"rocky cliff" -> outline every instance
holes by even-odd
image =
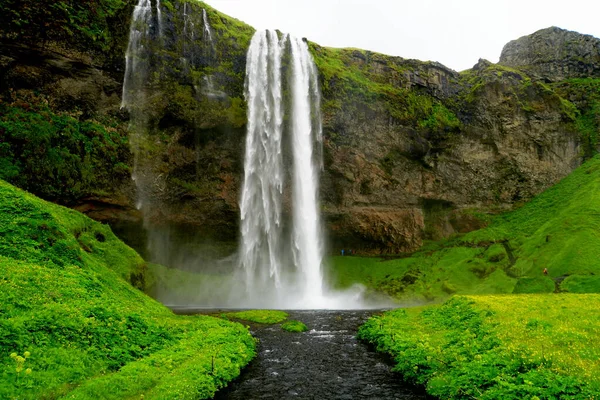
[[[598,39],[592,36],[566,30],[556,27],[550,27],[512,41],[505,45],[500,56],[500,64],[526,70],[541,79],[548,81],[558,81],[571,78],[600,77],[600,43]]]
[[[598,39],[552,27],[506,45],[498,65],[482,60],[470,70],[459,73],[439,64],[388,56],[356,49],[332,49],[309,43],[320,74],[324,136],[324,169],[321,185],[322,208],[333,248],[352,248],[369,252],[400,252],[416,250],[424,241],[478,228],[486,221],[482,214],[512,207],[551,186],[596,151],[599,118]],[[45,32],[43,42],[9,22],[1,25],[0,68],[3,115],[0,119],[0,177],[53,200],[71,205],[102,221],[140,220],[133,183],[129,178],[134,161],[127,147],[128,134],[142,126],[148,139],[142,149],[148,198],[154,206],[145,213],[151,223],[184,227],[177,230],[219,241],[237,241],[238,206],[245,128],[245,106],[243,95],[245,52],[254,29],[199,2],[161,1],[161,36],[155,28],[144,99],[130,115],[120,109],[127,29],[134,1],[98,1],[108,10],[97,24],[107,32],[93,41],[83,29],[66,36],[60,25]],[[43,128],[46,136],[34,145],[22,135],[24,123],[30,133],[46,121],[56,121]],[[211,26],[213,43],[207,49],[202,30],[204,8]],[[79,142],[64,140],[75,131],[81,138]],[[9,3],[13,10],[20,10],[22,3]],[[71,178],[72,185],[58,183]]]

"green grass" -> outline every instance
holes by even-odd
[[[539,277],[528,277],[522,278],[518,280],[512,293],[519,294],[549,293],[555,292],[555,284],[553,280],[543,276]]]
[[[177,316],[139,290],[146,286],[146,265],[139,255],[116,238],[107,226],[97,223],[74,211],[43,201],[0,180],[0,398],[39,399],[71,398],[86,399],[95,398],[118,399],[122,398],[191,399],[211,397],[216,390],[239,374],[240,369],[255,355],[255,341],[240,324],[208,317],[187,317]],[[14,353],[23,358],[26,351],[31,354],[20,364],[9,356]]]
[[[441,305],[410,309],[399,309],[371,319],[359,329],[359,337],[376,345],[378,350],[390,353],[396,362],[395,370],[401,373],[407,381],[425,386],[428,393],[443,399],[593,399],[600,391],[600,346],[597,340],[600,329],[600,309],[596,306],[600,300],[598,295],[549,294],[545,295],[467,296],[454,297]]]
[[[441,300],[453,294],[496,294],[518,292],[551,292],[555,290],[553,279],[560,280],[567,277],[562,284],[556,286],[559,291],[587,292],[600,293],[600,287],[597,277],[600,273],[600,267],[597,262],[600,257],[600,157],[594,157],[560,182],[518,209],[494,217],[488,227],[460,236],[441,241],[429,243],[416,253],[391,260],[356,257],[331,257],[327,275],[337,289],[348,287],[355,283],[361,283],[372,289],[385,292],[396,298],[406,302]],[[546,279],[542,273],[545,267],[549,271]]]
[[[227,318],[231,318],[264,324],[276,324],[287,320],[288,314],[282,311],[274,310],[248,310],[246,311],[234,312],[223,314]]]
[[[291,320],[284,322],[281,326],[283,330],[290,332],[304,332],[308,330],[308,328],[303,322],[295,320]]]

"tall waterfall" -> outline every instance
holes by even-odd
[[[246,84],[246,98],[248,105],[248,117],[242,197],[240,202],[241,228],[240,266],[244,269],[249,302],[259,305],[263,302],[278,306],[304,307],[321,302],[322,293],[322,257],[321,232],[317,202],[318,174],[315,157],[315,141],[320,140],[320,116],[314,111],[319,109],[319,96],[315,67],[305,42],[285,35],[280,39],[275,31],[261,31],[254,35],[247,55]],[[290,226],[285,227],[284,199],[287,185],[283,157],[286,152],[291,153],[292,163],[291,199],[292,217]],[[282,58],[290,64],[291,71],[289,81],[282,75]],[[284,98],[282,87],[289,87],[291,95]],[[253,298],[251,294],[257,294],[260,298]],[[292,148],[286,150],[284,143]],[[287,120],[284,128],[284,116]]]
[[[241,219],[241,237],[240,262],[246,274],[246,286],[248,291],[256,289],[261,291],[281,288],[280,276],[283,260],[282,222],[283,166],[281,145],[283,116],[281,78],[281,43],[274,31],[263,31],[255,34],[248,51],[246,70],[246,98],[248,105],[248,120],[244,169],[244,180],[240,205]]]
[[[142,213],[149,261],[191,271],[210,271],[199,286],[191,286],[179,293],[158,294],[161,301],[183,303],[190,298],[200,306],[229,307],[310,308],[356,308],[362,306],[356,292],[332,293],[323,285],[323,251],[318,192],[319,173],[322,168],[320,100],[316,68],[304,41],[273,31],[257,32],[252,39],[247,55],[245,90],[247,117],[243,184],[239,201],[241,218],[239,247],[236,252],[230,242],[215,245],[199,228],[200,234],[170,218],[179,215],[175,198],[188,190],[181,182],[188,181],[203,189],[201,154],[205,140],[202,117],[229,105],[232,94],[223,82],[221,57],[228,57],[217,53],[218,44],[223,44],[220,29],[211,27],[210,21],[218,22],[216,14],[194,2],[171,2],[172,7],[161,8],[160,1],[138,0],[132,16],[123,87],[122,107],[130,113],[129,140],[134,159],[132,177],[135,182],[138,208]],[[179,109],[184,104],[196,118],[185,117],[194,127],[175,126]],[[171,154],[175,163],[182,163],[172,175]],[[196,178],[178,178],[188,173]]]
[[[297,267],[301,269],[303,280],[305,286],[304,293],[309,299],[319,299],[322,295],[322,273],[321,268],[323,253],[322,245],[320,240],[322,236],[317,199],[318,185],[318,171],[315,164],[314,149],[314,143],[321,140],[321,133],[320,114],[314,115],[315,110],[320,110],[320,96],[318,88],[316,68],[309,53],[306,43],[296,38],[291,38],[292,70],[292,112],[291,127],[294,171],[293,172],[293,248]]]

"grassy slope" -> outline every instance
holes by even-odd
[[[117,399],[144,396],[157,399],[209,397],[220,387],[239,374],[240,369],[254,356],[254,340],[242,325],[207,317],[179,317],[129,284],[128,280],[143,288],[145,263],[136,253],[117,239],[107,226],[97,223],[74,211],[47,203],[0,180],[0,398],[51,399],[65,397],[83,399],[98,398]],[[22,358],[26,351],[31,354],[24,360],[10,357],[11,352]]]
[[[597,306],[600,296],[593,294],[582,295],[570,294],[483,296],[457,296],[441,305],[403,310],[396,310],[370,320],[361,328],[358,336],[377,345],[378,350],[391,353],[394,357],[397,369],[408,381],[425,385],[429,393],[442,398],[465,399],[469,398],[488,399],[591,399],[600,392],[600,346],[596,340],[599,334],[600,312]]]
[[[409,257],[386,261],[375,258],[345,257],[334,257],[331,262],[331,277],[337,287],[346,287],[355,282],[360,282],[372,288],[385,291],[398,299],[428,300],[444,298],[453,293],[472,294],[512,293],[519,281],[517,292],[552,292],[556,288],[551,278],[567,278],[559,285],[559,290],[571,292],[600,292],[600,269],[596,261],[600,258],[600,157],[595,157],[587,162],[562,181],[517,210],[496,217],[488,227],[450,240],[430,244]],[[548,269],[548,278],[541,275],[544,268]]]

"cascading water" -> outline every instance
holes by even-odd
[[[321,268],[323,256],[323,251],[320,239],[322,235],[317,203],[318,181],[317,170],[314,158],[314,143],[321,140],[320,123],[320,115],[316,119],[312,111],[320,108],[320,98],[318,89],[316,68],[309,53],[306,43],[296,38],[290,38],[292,65],[292,111],[291,127],[294,171],[293,176],[293,243],[294,257],[297,267],[301,270],[303,279],[305,303],[319,302],[323,294],[322,288],[323,280]]]
[[[177,251],[180,239],[168,223],[172,197],[170,177],[165,173],[163,152],[168,145],[154,113],[164,107],[170,89],[161,82],[187,82],[200,108],[207,98],[222,106],[230,95],[214,88],[220,83],[209,72],[219,65],[215,53],[214,36],[206,10],[187,2],[177,3],[174,10],[164,10],[164,28],[159,3],[154,11],[150,0],[139,0],[133,12],[126,62],[122,106],[130,113],[130,142],[134,158],[133,178],[137,189],[138,207],[143,213],[149,261],[170,266],[217,272],[200,285],[184,289],[181,298],[170,292],[160,300],[190,305],[190,300],[176,300],[193,297],[196,305],[223,307],[316,308],[354,308],[363,306],[359,292],[332,295],[323,284],[323,245],[318,203],[318,177],[322,167],[320,103],[316,69],[305,42],[273,31],[256,32],[247,54],[245,92],[248,116],[243,185],[240,200],[240,241],[237,253],[240,277],[221,272],[221,266],[230,271],[235,257],[212,258],[208,266],[189,250]],[[160,40],[164,29],[179,33],[175,40]],[[179,70],[170,68],[168,63],[180,57],[186,67]]]
[[[283,261],[282,220],[283,168],[281,143],[283,122],[281,78],[281,44],[276,33],[272,31],[263,31],[255,34],[248,51],[246,70],[246,97],[248,105],[248,120],[244,169],[244,180],[240,205],[241,219],[241,231],[240,262],[245,274],[247,294],[264,293],[273,296],[281,287],[280,277]]]
[[[246,96],[248,107],[248,121],[246,143],[244,181],[240,205],[241,215],[241,232],[240,265],[245,273],[248,305],[304,308],[324,307],[322,266],[323,256],[322,235],[318,207],[318,168],[321,159],[315,156],[315,143],[321,139],[320,102],[316,69],[305,42],[287,35],[280,40],[275,31],[262,31],[254,34],[247,57]],[[292,217],[288,218],[283,207],[286,185],[283,178],[289,173],[284,168],[283,154],[288,151],[283,145],[288,143],[292,160],[291,201]],[[288,61],[291,72],[288,79],[282,73],[282,58]],[[289,95],[283,98],[282,87],[289,88]],[[286,219],[291,220],[291,226],[284,227]],[[283,141],[284,133],[290,137]],[[284,130],[284,115],[287,120]]]
[[[125,56],[126,60],[126,69],[124,77],[121,108],[127,109],[130,111],[140,93],[144,81],[147,74],[147,65],[144,64],[144,60],[147,59],[146,48],[146,44],[150,37],[150,31],[152,24],[152,6],[150,0],[139,0],[134,9],[130,28],[129,41]]]
[[[206,9],[202,8],[203,29],[204,34],[203,39],[203,40],[212,47],[213,45],[212,32],[209,21],[207,16]]]
[[[161,4],[160,0],[157,0],[156,3],[156,8],[158,24],[159,35],[162,39],[164,31],[162,14],[161,5]]]
[[[186,2],[183,6],[183,16],[184,26],[183,31],[182,58],[181,60],[184,68],[186,71],[189,66],[190,60],[193,65],[194,59],[194,50],[195,30],[195,26],[192,20],[188,10],[188,3]]]

